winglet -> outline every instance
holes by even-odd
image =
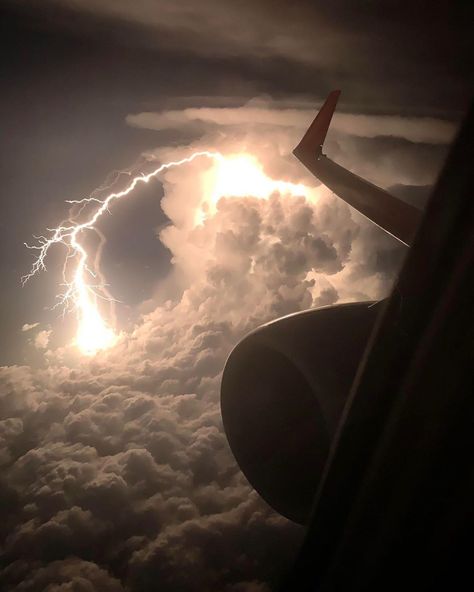
[[[293,152],[297,159],[319,180],[347,203],[377,225],[406,245],[411,245],[421,218],[421,211],[353,173],[336,163],[322,153],[322,147],[341,91],[336,90],[331,92],[303,138]]]
[[[340,90],[334,90],[328,96],[325,102],[304,136],[298,145],[292,152],[298,159],[304,163],[317,158],[321,154],[324,141],[334,112],[341,92]]]

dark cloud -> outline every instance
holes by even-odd
[[[53,592],[91,592],[100,590],[104,592],[124,592],[124,589],[118,580],[114,578],[105,570],[93,563],[75,558],[71,558],[61,561],[54,561],[46,566],[36,563],[31,566],[20,560],[8,568],[6,581],[12,586],[7,589],[29,592],[38,592],[46,590]],[[15,582],[19,580],[21,576],[25,576],[20,587],[15,586]]]
[[[114,350],[78,362],[67,346],[57,347],[42,319],[37,333],[40,363],[0,368],[0,487],[2,559],[0,585],[11,591],[179,591],[270,592],[288,568],[304,533],[269,509],[244,480],[228,448],[219,412],[219,381],[227,354],[246,332],[281,315],[341,301],[382,298],[388,290],[406,251],[315,182],[289,154],[313,114],[314,104],[333,86],[344,87],[343,102],[327,144],[327,153],[342,164],[421,206],[444,156],[469,86],[464,31],[436,4],[401,7],[391,2],[362,7],[351,2],[213,2],[192,2],[59,1],[42,3],[41,16],[33,2],[9,7],[14,26],[5,35],[10,79],[1,99],[9,142],[5,194],[13,194],[2,236],[18,242],[55,220],[60,199],[88,193],[104,171],[132,162],[140,151],[165,160],[211,146],[226,153],[248,151],[256,155],[269,176],[312,186],[305,196],[276,194],[265,200],[250,194],[225,195],[199,228],[194,219],[200,204],[199,190],[206,165],[200,163],[164,174],[163,212],[147,206],[140,215],[124,206],[104,228],[111,240],[105,257],[111,280],[126,274],[123,290],[130,307],[129,330]],[[7,247],[9,272],[16,279],[28,264]],[[53,299],[51,291],[33,292],[34,308]],[[160,201],[162,189],[151,184],[141,198]],[[153,219],[146,238],[136,236],[144,218]],[[131,275],[137,261],[145,259],[152,269]],[[17,283],[3,296],[13,308],[18,290]],[[32,317],[15,319],[15,334]],[[132,291],[147,275],[147,289]],[[38,181],[51,175],[51,186]]]
[[[22,3],[23,13],[37,28],[66,30],[70,35],[85,36],[119,46],[133,47],[160,57],[161,69],[180,55],[192,87],[209,86],[211,73],[222,81],[220,86],[214,82],[214,92],[231,95],[245,93],[246,88],[265,88],[273,94],[298,93],[317,95],[331,87],[344,87],[348,93],[349,104],[359,109],[410,113],[441,113],[447,109],[456,117],[463,111],[472,89],[469,74],[472,68],[472,48],[467,10],[462,3],[424,2],[406,5],[390,0],[375,4],[368,1],[358,6],[349,0],[330,2],[298,0],[293,2],[262,0],[256,1],[242,0],[238,2],[210,0],[198,3],[186,0],[171,4],[162,0],[148,0],[137,3],[120,0],[50,0],[42,3],[40,16],[34,2]],[[167,88],[176,78],[170,69],[167,74]],[[195,58],[207,64],[207,76]]]
[[[333,151],[337,161],[344,166],[357,168],[357,172],[363,176],[371,178],[375,183],[387,187],[397,185],[408,185],[427,186],[434,183],[448,152],[448,144],[433,144],[421,141],[417,142],[409,141],[403,138],[387,137],[376,137],[374,142],[364,138],[348,136],[341,142],[336,139]]]
[[[398,184],[389,188],[390,192],[411,204],[420,209],[424,209],[431,194],[433,188],[432,185],[404,185]]]

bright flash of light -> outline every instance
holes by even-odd
[[[215,204],[221,196],[237,196],[241,197],[250,195],[261,198],[266,198],[274,192],[296,194],[303,195],[306,190],[305,186],[283,181],[272,179],[265,174],[262,166],[254,156],[248,155],[236,155],[218,162],[217,170],[213,188],[213,193],[212,197]]]
[[[100,250],[93,261],[84,242],[86,231],[93,231],[103,237],[95,225],[101,216],[108,211],[112,203],[129,195],[141,183],[147,183],[167,169],[190,163],[197,158],[205,157],[214,161],[215,165],[207,182],[206,196],[201,204],[201,211],[195,222],[201,223],[211,214],[215,213],[217,201],[223,196],[253,196],[265,198],[276,192],[294,195],[305,195],[309,189],[305,186],[271,179],[266,175],[257,159],[249,155],[237,155],[225,158],[220,152],[198,151],[183,159],[165,163],[149,173],[135,175],[123,190],[111,193],[103,199],[97,197],[99,190],[94,191],[89,197],[77,200],[68,200],[67,203],[79,205],[79,216],[86,209],[90,209],[89,217],[84,222],[75,222],[73,218],[53,229],[48,229],[50,236],[36,236],[37,244],[29,245],[25,243],[26,247],[38,252],[29,273],[22,277],[22,285],[42,270],[46,270],[45,262],[50,248],[55,244],[61,244],[67,248],[63,271],[65,291],[57,297],[58,303],[64,307],[64,311],[72,309],[76,311],[78,326],[75,343],[83,354],[93,355],[114,345],[119,337],[107,321],[102,318],[98,305],[98,297],[110,302],[112,299],[99,269]],[[71,265],[74,265],[72,274],[67,273]]]
[[[265,199],[277,192],[297,196],[306,195],[309,189],[304,185],[273,179],[266,175],[261,164],[254,156],[246,154],[239,154],[218,160],[214,168],[210,173],[206,184],[208,188],[207,199],[203,204],[208,215],[215,214],[217,203],[222,196],[236,197],[252,196]],[[205,217],[201,212],[201,220]]]

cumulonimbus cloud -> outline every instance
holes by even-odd
[[[194,223],[200,188],[210,163],[195,161],[188,166],[167,171],[163,178],[165,194],[161,204],[171,223],[159,235],[172,254],[172,272],[141,307],[144,312],[134,328],[112,349],[74,364],[64,349],[46,351],[46,367],[15,366],[0,368],[0,460],[3,466],[0,485],[5,517],[0,528],[3,547],[2,585],[9,590],[65,589],[81,583],[92,591],[151,590],[194,592],[209,590],[266,592],[275,588],[296,550],[303,531],[274,513],[251,489],[235,463],[223,433],[219,407],[220,376],[228,353],[245,333],[280,315],[342,300],[379,298],[387,294],[404,250],[314,182],[312,195],[223,196],[201,226]],[[208,147],[230,153],[244,149],[259,156],[267,174],[299,183],[303,174],[297,163],[288,162],[288,152],[299,132],[266,122],[264,132],[245,125],[217,134],[212,126],[192,146],[162,147],[154,156],[168,159]]]

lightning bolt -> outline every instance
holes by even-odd
[[[165,170],[192,162],[198,158],[205,157],[213,160],[224,161],[224,156],[218,152],[198,151],[183,159],[162,164],[148,174],[137,174],[123,190],[110,193],[102,200],[97,195],[113,186],[123,173],[131,176],[131,171],[115,171],[112,181],[107,181],[88,197],[78,200],[66,200],[73,206],[79,206],[78,217],[91,203],[95,208],[87,220],[81,223],[77,222],[71,217],[54,229],[47,229],[51,236],[33,236],[38,243],[32,245],[25,243],[27,248],[38,252],[30,271],[20,279],[23,286],[34,276],[42,271],[46,271],[46,261],[50,248],[56,244],[63,244],[67,250],[63,271],[65,290],[58,298],[58,304],[63,306],[65,311],[71,308],[77,310],[78,328],[76,343],[83,353],[91,355],[114,344],[117,339],[115,332],[101,317],[97,304],[97,298],[101,297],[109,301],[113,301],[101,274],[98,270],[98,261],[104,242],[103,236],[95,226],[100,217],[109,210],[109,206],[114,202],[127,196],[140,184],[146,184]],[[101,242],[94,262],[90,265],[86,248],[82,241],[85,231],[94,231],[99,235]],[[71,260],[77,263],[71,280],[67,280],[67,269]]]

